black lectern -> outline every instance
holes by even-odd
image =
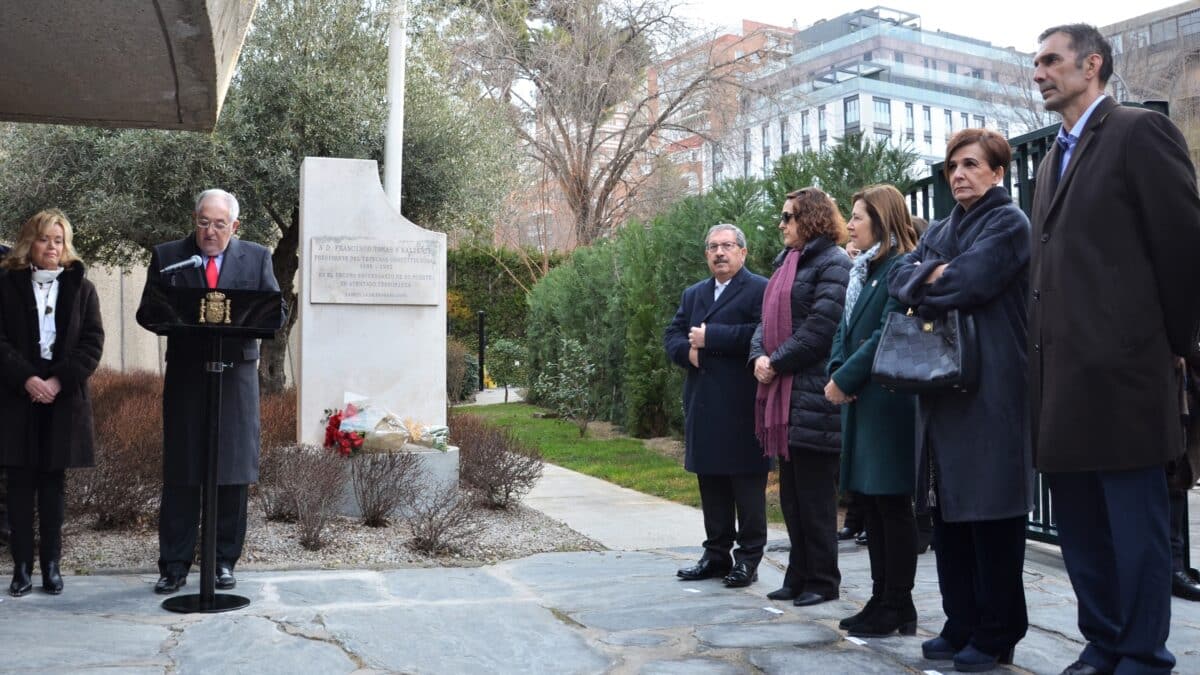
[[[145,325],[156,334],[205,341],[209,357],[202,365],[206,373],[206,425],[207,431],[204,481],[202,490],[200,593],[175,596],[162,601],[163,609],[181,613],[215,613],[239,609],[249,605],[249,599],[240,595],[215,593],[215,571],[217,510],[216,506],[222,374],[227,365],[222,360],[222,341],[226,338],[251,339],[273,339],[284,318],[280,292],[170,287],[157,286],[154,298],[143,298],[143,308],[147,313]]]

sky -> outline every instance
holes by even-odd
[[[938,29],[988,41],[999,47],[1012,47],[1032,53],[1037,47],[1036,37],[1045,28],[1062,23],[1085,22],[1103,26],[1180,3],[1176,1],[1145,0],[1139,3],[1109,0],[1073,3],[1030,0],[1010,0],[1000,3],[917,0],[889,0],[885,2],[873,2],[869,0],[824,0],[820,2],[801,2],[782,0],[681,0],[683,15],[716,26],[739,26],[742,18],[788,27],[795,21],[798,28],[805,28],[819,19],[827,19],[852,11],[881,5],[920,15],[922,29],[931,30]]]

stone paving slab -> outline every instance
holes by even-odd
[[[757,583],[746,589],[725,589],[718,581],[680,582],[673,572],[696,557],[698,548],[629,552],[548,553],[480,568],[240,572],[238,592],[253,600],[247,610],[217,615],[177,615],[161,610],[150,575],[68,576],[63,596],[32,595],[0,602],[0,634],[23,649],[5,651],[0,673],[54,672],[81,673],[612,673],[620,675],[692,673],[916,673],[953,668],[949,663],[922,660],[919,643],[939,629],[942,621],[931,554],[919,558],[916,599],[923,615],[918,636],[849,641],[835,626],[838,619],[856,611],[869,594],[865,548],[842,545],[843,595],[836,601],[802,609],[764,598],[779,582],[786,553],[769,553]],[[1074,660],[1081,647],[1065,574],[1043,552],[1033,551],[1025,567],[1031,622],[1030,634],[1017,647],[1015,673],[1055,673]],[[1175,600],[1170,646],[1179,660],[1179,673],[1200,673],[1200,604]],[[46,635],[70,637],[45,647]]]

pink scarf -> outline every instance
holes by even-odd
[[[793,374],[777,373],[775,378],[768,384],[759,383],[756,396],[755,415],[756,435],[767,457],[789,458],[788,445],[788,428]],[[792,333],[791,293],[797,271],[800,252],[794,248],[787,252],[783,263],[770,278],[764,295],[762,311],[763,335],[763,349],[768,356],[775,352]]]

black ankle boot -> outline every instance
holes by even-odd
[[[872,595],[861,611],[851,616],[842,619],[839,623],[839,628],[845,630],[849,630],[854,628],[867,619],[871,614],[879,609],[882,601],[881,597],[877,595]]]
[[[19,597],[28,594],[32,589],[31,574],[32,566],[31,562],[14,563],[13,577],[9,589],[10,596]]]
[[[51,594],[56,595],[61,593],[63,589],[63,580],[60,572],[58,560],[50,560],[41,562],[42,580],[42,587],[45,592]]]
[[[903,635],[914,635],[916,631],[917,619],[915,607],[912,602],[910,594],[906,594],[902,597],[885,597],[877,609],[849,630],[850,636],[863,637],[885,637],[897,632]]]

